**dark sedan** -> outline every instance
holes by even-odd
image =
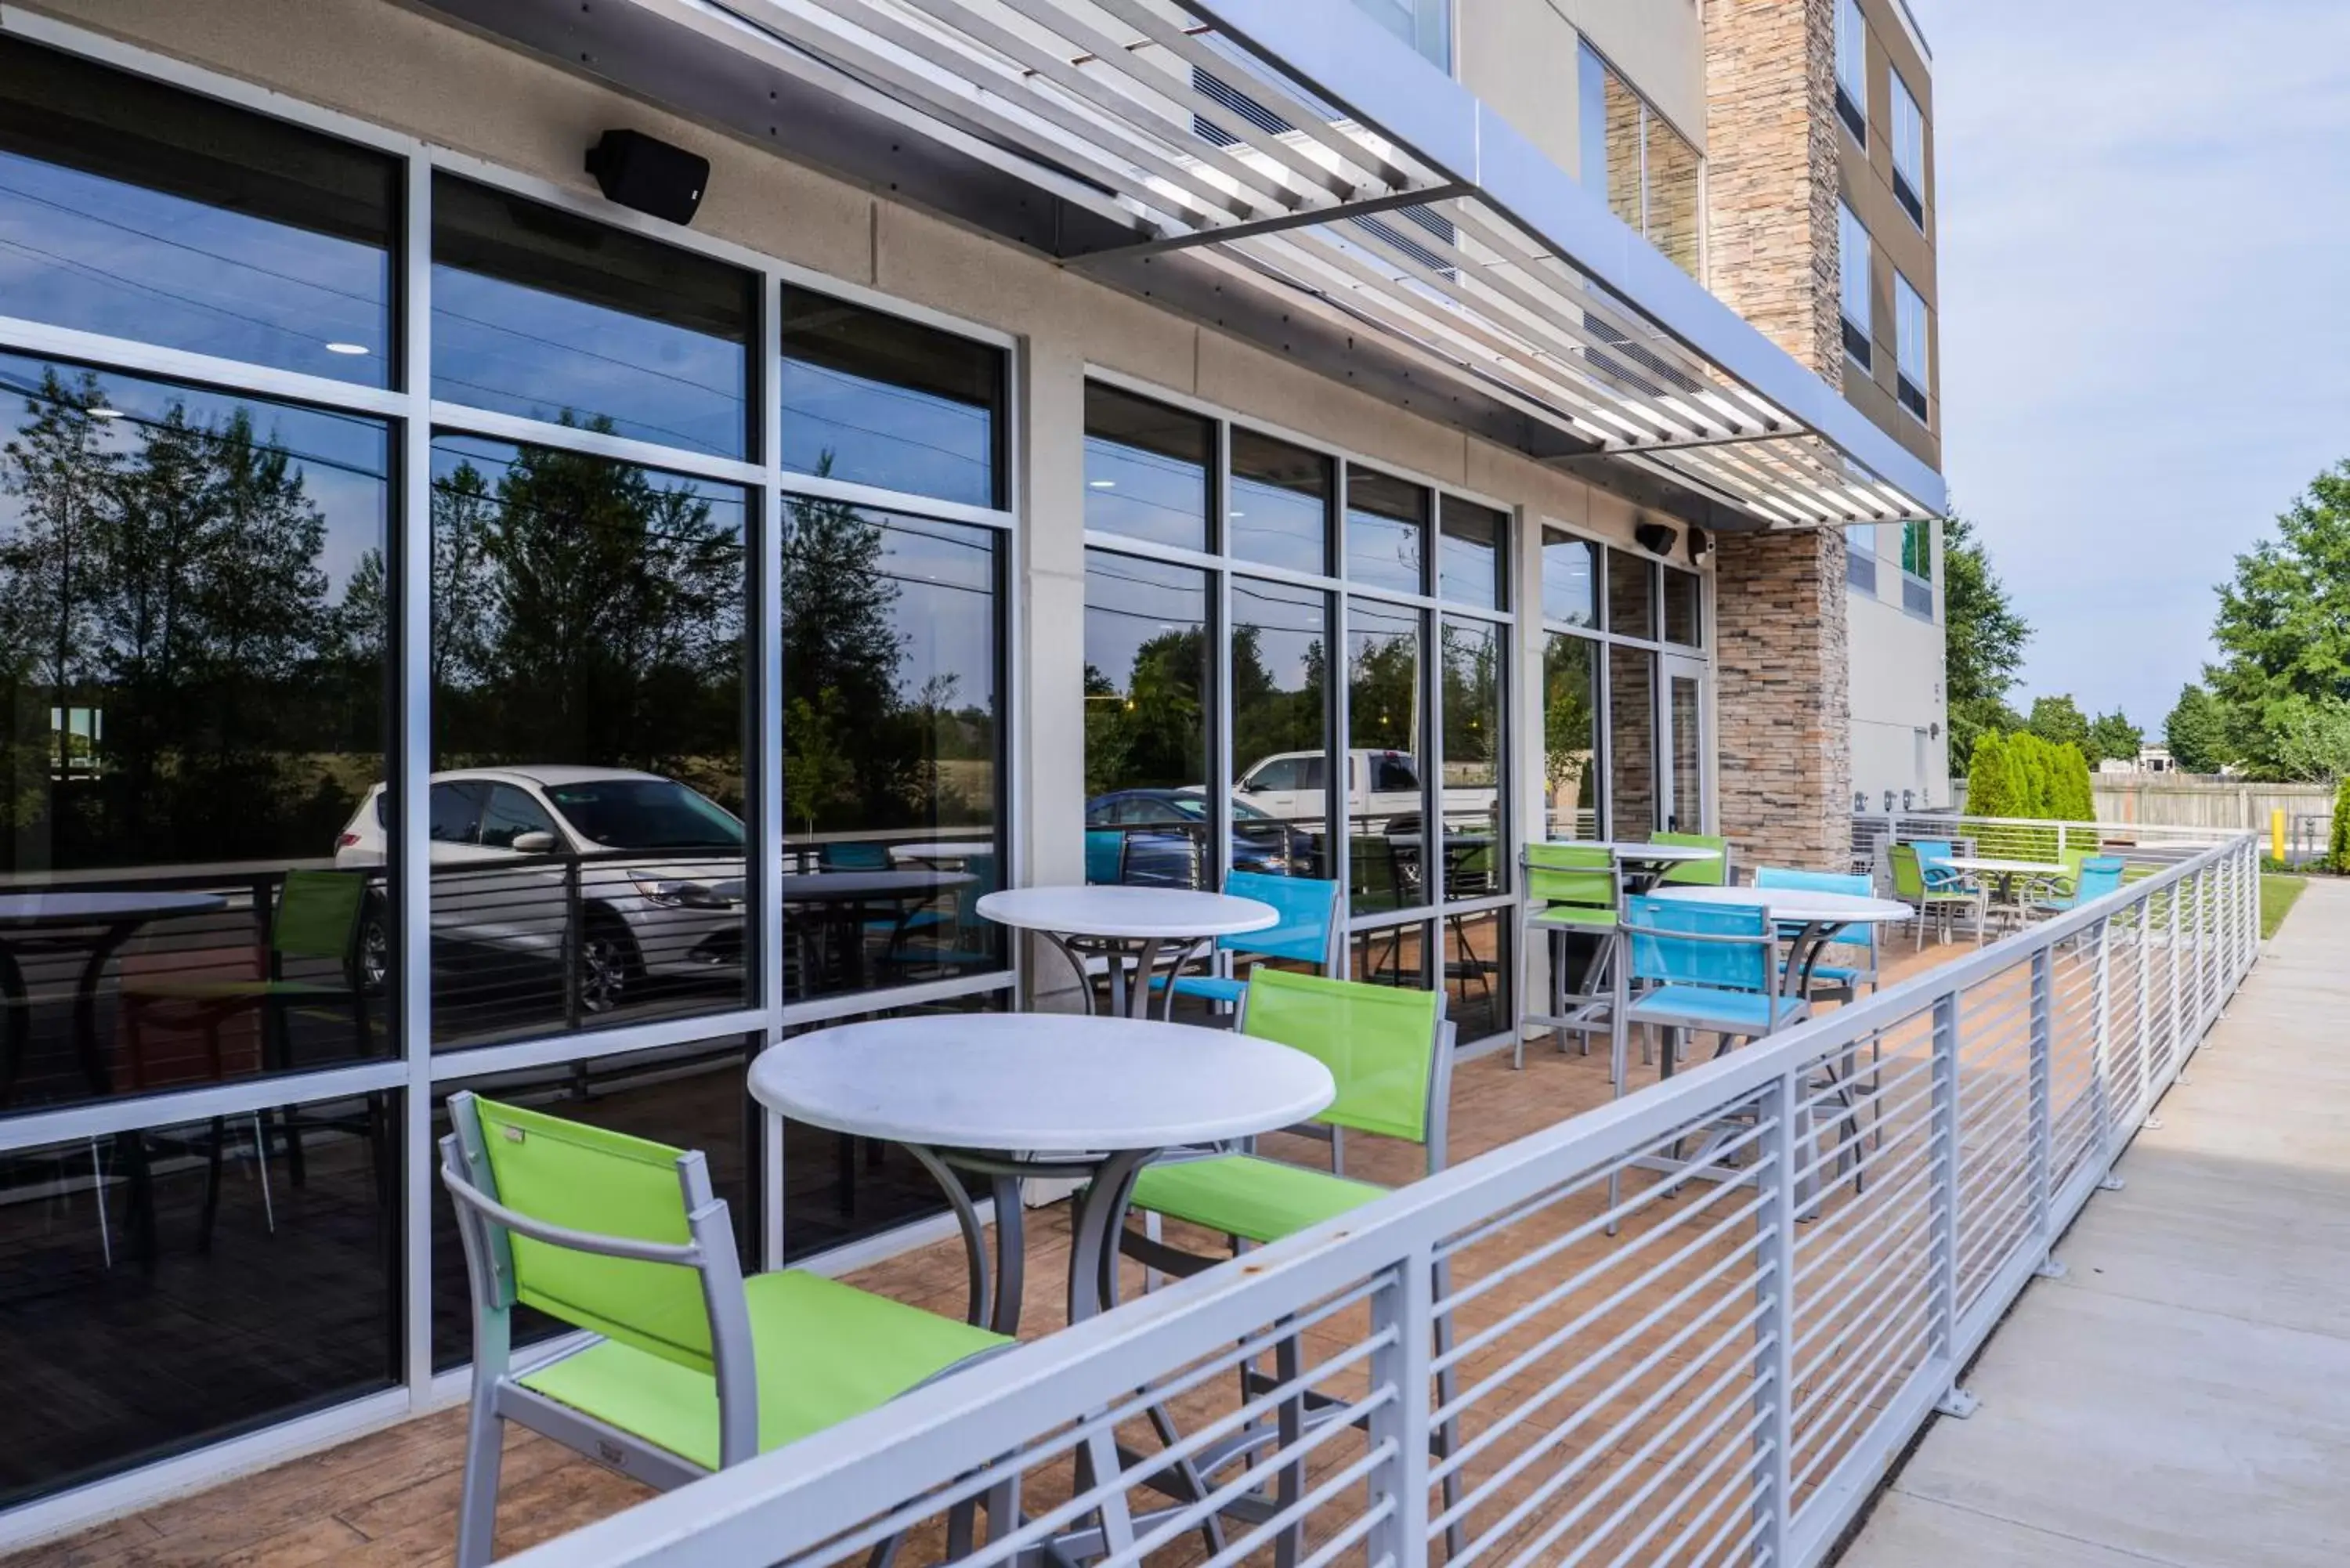
[[[1088,881],[1154,886],[1201,887],[1212,829],[1208,803],[1199,790],[1139,788],[1111,792],[1090,799],[1087,810]],[[1234,802],[1233,869],[1277,875],[1304,874],[1309,869],[1310,846],[1307,834],[1243,803]]]

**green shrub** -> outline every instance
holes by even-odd
[[[2337,784],[2330,830],[2328,861],[2330,868],[2338,873],[2350,873],[2350,775],[2345,775]]]

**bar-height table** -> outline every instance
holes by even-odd
[[[1077,972],[1087,1012],[1094,1011],[1092,984],[1086,967],[1087,958],[1099,955],[1107,961],[1113,1014],[1147,1017],[1150,977],[1162,946],[1174,945],[1179,969],[1215,939],[1263,929],[1279,922],[1274,907],[1254,899],[1183,888],[1087,885],[1035,887],[993,892],[977,900],[980,916],[1011,928],[1033,930],[1065,954]],[[1129,960],[1136,965],[1135,979],[1129,993],[1125,970]]]
[[[91,1094],[102,1097],[112,1092],[110,1075],[97,1043],[95,1008],[105,966],[133,931],[155,919],[218,912],[228,908],[225,898],[209,892],[103,891],[0,894],[0,994],[7,1012],[5,1067],[0,1067],[0,1105],[12,1096],[26,1045],[28,998],[19,957],[24,950],[87,950],[73,1001],[75,1047]]]

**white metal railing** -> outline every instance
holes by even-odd
[[[2179,858],[2235,838],[2237,833],[2228,829],[2090,821],[2066,822],[1970,815],[1960,812],[1856,812],[1852,818],[1852,850],[1855,867],[1886,874],[1885,852],[1892,843],[1928,840],[1959,841],[1976,854],[2006,857],[2058,858],[2066,849],[2083,847],[2133,855],[2143,859]]]
[[[2117,892],[1886,991],[1400,1189],[1365,1209],[906,1396],[878,1411],[522,1554],[516,1568],[851,1563],[902,1532],[901,1562],[1024,1563],[1047,1537],[1107,1528],[1108,1539],[1066,1541],[1068,1560],[1638,1565],[1820,1563],[1932,1410],[1967,1407],[1957,1377],[2108,1171],[2256,957],[2258,845],[2246,835],[2147,873]],[[977,1545],[942,1522],[953,1503],[1018,1486],[1018,1524]],[[1704,1177],[1650,1173],[1704,1134],[1725,1145]]]

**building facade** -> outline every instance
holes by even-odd
[[[459,1398],[468,1351],[462,1261],[432,1164],[447,1095],[472,1086],[705,1151],[753,1255],[838,1268],[938,1232],[941,1202],[910,1160],[759,1114],[742,1089],[746,1058],[823,1022],[892,1012],[1071,1005],[1073,976],[975,916],[988,888],[1091,880],[1216,887],[1233,872],[1337,880],[1355,976],[1443,991],[1468,1049],[1507,1041],[1516,1015],[1516,846],[1534,838],[1723,831],[1744,860],[1841,864],[1854,754],[1846,541],[1941,509],[1933,449],[1859,394],[1841,348],[1817,137],[1769,146],[1770,91],[1820,92],[1821,5],[1274,3],[776,4],[67,0],[0,10],[0,649],[8,659],[9,857],[0,869],[0,1349],[19,1376],[0,1481],[0,1546],[29,1540]]]

